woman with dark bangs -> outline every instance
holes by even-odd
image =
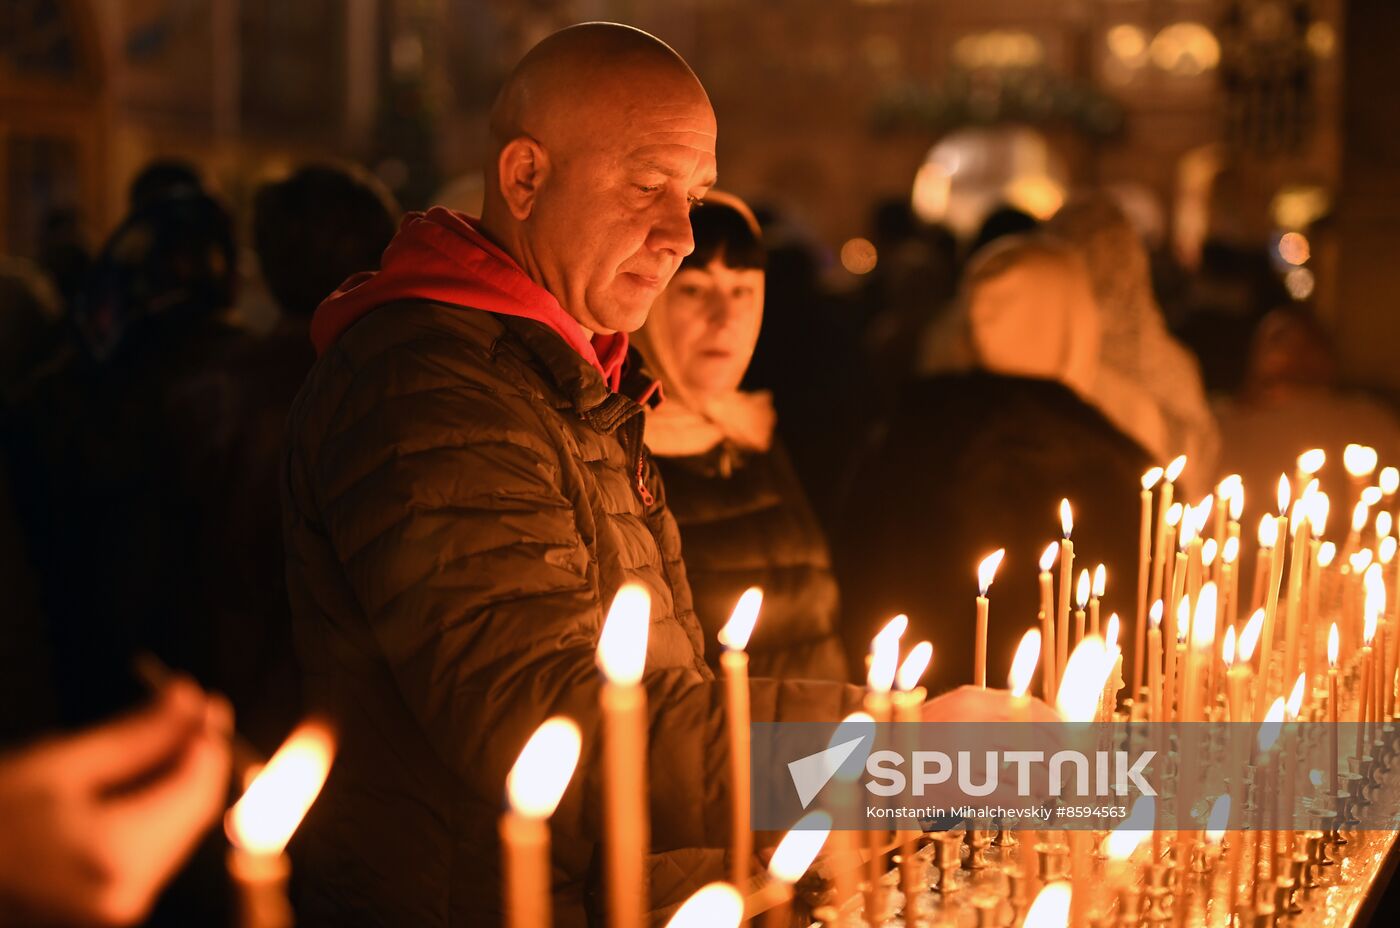
[[[764,607],[748,648],[755,676],[846,680],[847,664],[837,632],[838,594],[826,541],[783,448],[774,435],[775,415],[771,394],[738,389],[757,344],[763,313],[766,256],[756,221],[745,203],[729,195],[713,192],[691,214],[695,247],[654,305],[644,327],[632,337],[662,383],[665,400],[647,415],[646,440],[663,476],[668,502],[682,533],[682,552],[712,666],[718,663],[718,634],[745,588],[758,585],[764,592]]]

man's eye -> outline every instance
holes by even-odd
[[[658,192],[661,189],[661,185],[637,185],[638,190],[645,194],[650,194]]]
[[[698,298],[704,293],[703,288],[697,285],[691,284],[680,284],[679,289],[680,295],[689,298]]]

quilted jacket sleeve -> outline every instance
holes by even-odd
[[[560,455],[537,410],[518,396],[467,383],[406,390],[400,388],[345,399],[329,420],[318,452],[306,461],[326,534],[357,604],[406,704],[441,758],[476,799],[498,802],[509,767],[535,726],[554,713],[572,716],[583,730],[585,754],[554,825],[561,830],[596,838],[600,821],[598,703],[599,677],[593,657],[603,610]],[[648,673],[653,828],[656,848],[720,845],[727,837],[723,687],[689,668]],[[859,693],[843,686],[756,681],[754,719],[837,719],[854,705]]]

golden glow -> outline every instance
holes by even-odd
[[[977,570],[980,595],[985,596],[993,582],[997,570],[1005,555],[1005,549],[1001,548],[984,558],[980,563]]]
[[[1263,515],[1260,521],[1258,531],[1258,541],[1261,548],[1272,548],[1277,541],[1278,535],[1278,524],[1275,516]]]
[[[896,686],[901,691],[907,692],[916,688],[929,665],[933,654],[933,647],[930,641],[922,641],[914,646],[899,667],[896,676]]]
[[[1397,489],[1400,489],[1400,469],[1391,465],[1381,469],[1378,480],[1379,486],[1385,496],[1390,496],[1396,493]]]
[[[1236,636],[1234,626],[1229,626],[1223,639],[1222,650],[1222,661],[1228,667],[1233,667],[1235,659],[1236,647]]]
[[[1221,51],[1218,40],[1208,27],[1197,22],[1183,21],[1165,27],[1151,40],[1149,52],[1152,61],[1161,70],[1180,77],[1196,77],[1214,68],[1219,64]]]
[[[1037,629],[1031,628],[1024,634],[1014,656],[1008,680],[1009,688],[1016,697],[1024,697],[1030,685],[1040,657],[1041,641],[1041,632]]]
[[[1242,515],[1244,507],[1245,498],[1243,484],[1241,483],[1235,487],[1229,498],[1228,511],[1228,516],[1231,521],[1238,522]]]
[[[874,270],[878,262],[878,255],[875,245],[868,239],[861,237],[855,237],[846,241],[841,247],[839,254],[841,265],[850,273],[856,275],[864,275]]]
[[[1326,452],[1320,448],[1315,448],[1304,452],[1299,456],[1296,463],[1298,472],[1306,476],[1313,476],[1326,464]]]
[[[1082,569],[1077,582],[1075,599],[1077,608],[1081,610],[1085,608],[1089,598],[1091,583],[1089,571],[1086,569]]]
[[[1028,910],[1023,924],[1024,928],[1064,928],[1068,925],[1072,893],[1071,884],[1062,880],[1046,884],[1039,892]]]
[[[1141,485],[1144,490],[1152,490],[1162,478],[1164,474],[1164,468],[1157,466],[1144,473],[1141,478]]]
[[[1062,499],[1059,508],[1059,512],[1063,536],[1065,539],[1069,539],[1072,533],[1073,527],[1073,518],[1072,509],[1068,499]]]
[[[1154,601],[1149,611],[1149,619],[1153,628],[1159,628],[1163,617],[1164,607],[1163,600],[1159,599]]]
[[[994,29],[983,32],[965,35],[956,41],[952,50],[953,59],[964,68],[1018,69],[1034,67],[1042,62],[1044,51],[1042,44],[1036,36],[1023,30],[1005,29]]]
[[[1181,521],[1184,509],[1181,503],[1173,503],[1168,509],[1166,516],[1166,522],[1168,526],[1175,528]]]
[[[1246,663],[1251,660],[1260,637],[1267,612],[1263,608],[1259,608],[1252,615],[1239,637],[1238,644],[1239,660]]]
[[[1287,272],[1284,277],[1285,288],[1293,299],[1300,301],[1308,299],[1313,293],[1316,283],[1316,277],[1310,269],[1305,268],[1295,268]]]
[[[1317,491],[1312,494],[1308,514],[1308,519],[1314,537],[1320,537],[1324,531],[1330,510],[1330,498],[1325,492]]]
[[[1286,705],[1287,717],[1291,720],[1296,720],[1300,715],[1306,688],[1306,672],[1299,674],[1287,700]]]
[[[801,818],[782,839],[774,852],[768,867],[769,874],[776,880],[790,885],[796,883],[809,869],[828,837],[832,822],[830,815],[823,811],[814,811]]]
[[[1195,618],[1191,628],[1191,643],[1193,650],[1202,651],[1210,649],[1214,642],[1217,605],[1217,587],[1214,581],[1207,581],[1200,589],[1195,609]]]
[[[1121,620],[1116,612],[1111,614],[1105,627],[1105,641],[1107,649],[1110,651],[1118,650],[1118,641],[1121,625]]]
[[[1370,565],[1374,556],[1370,548],[1364,548],[1350,555],[1348,560],[1353,574],[1362,574]]]
[[[1378,550],[1377,558],[1380,564],[1385,565],[1389,564],[1394,559],[1397,549],[1397,539],[1393,536],[1387,536],[1381,540]]]
[[[868,672],[867,685],[873,691],[879,693],[888,693],[893,684],[899,661],[899,639],[908,625],[907,615],[901,614],[891,619],[872,641],[872,658]]]
[[[1237,561],[1240,548],[1240,542],[1239,537],[1232,537],[1227,538],[1223,548],[1222,556],[1224,563],[1233,564]]]
[[[1106,569],[1104,564],[1100,563],[1096,567],[1093,574],[1092,589],[1092,595],[1096,598],[1101,598],[1105,595],[1106,581]]]
[[[1042,174],[1024,174],[1014,178],[1003,187],[1002,196],[1008,204],[1020,209],[1043,221],[1049,220],[1063,205],[1065,198],[1065,190],[1055,179]]]
[[[1310,243],[1306,236],[1299,232],[1289,232],[1281,236],[1278,246],[1278,252],[1281,259],[1292,266],[1300,266],[1307,263],[1311,256]]]
[[[1191,608],[1191,600],[1189,595],[1184,595],[1179,602],[1177,620],[1177,640],[1181,645],[1186,643],[1190,624]]]
[[[1196,536],[1197,532],[1193,510],[1187,509],[1184,514],[1178,532],[1178,546],[1180,551],[1185,552]]]
[[[1112,670],[1103,639],[1091,634],[1082,639],[1070,655],[1062,674],[1056,702],[1057,709],[1067,722],[1092,722],[1109,675]]]
[[[1339,631],[1337,623],[1333,622],[1329,630],[1327,650],[1329,667],[1335,667],[1339,656]]]
[[[251,781],[243,795],[225,816],[225,831],[232,845],[253,854],[274,856],[281,853],[318,795],[327,776],[335,751],[335,741],[328,727],[318,722],[306,722],[297,728]]]
[[[1105,41],[1110,54],[1125,66],[1136,69],[1146,64],[1148,43],[1146,34],[1140,27],[1130,24],[1117,24],[1106,31]]]
[[[650,595],[644,586],[629,582],[621,587],[616,594],[600,634],[597,650],[597,660],[604,674],[611,683],[621,685],[636,685],[640,680],[644,671],[650,619]]]
[[[1044,551],[1039,561],[1039,565],[1041,572],[1049,572],[1058,557],[1059,549],[1059,542],[1052,542]]]
[[[1186,465],[1188,460],[1187,456],[1183,454],[1174,459],[1167,467],[1165,471],[1165,476],[1168,482],[1175,483],[1183,471]]]
[[[1369,507],[1365,501],[1359,501],[1354,508],[1351,521],[1351,528],[1353,532],[1360,532],[1369,520]]]
[[[1380,565],[1373,564],[1367,568],[1363,578],[1365,590],[1364,621],[1363,641],[1368,647],[1374,638],[1379,618],[1386,608],[1386,588]]]
[[[1371,447],[1357,444],[1349,444],[1344,447],[1343,458],[1343,465],[1348,474],[1356,478],[1363,478],[1370,475],[1375,469],[1378,463],[1378,455],[1376,449]]]
[[[1209,494],[1194,508],[1195,532],[1198,536],[1203,533],[1209,522],[1214,509],[1215,494]]]
[[[733,886],[727,883],[715,882],[705,886],[691,895],[666,924],[666,928],[736,928],[743,920],[744,907],[743,898]]]
[[[1327,567],[1331,565],[1335,557],[1337,549],[1335,543],[1330,541],[1322,543],[1319,547],[1317,562],[1320,567]]]
[[[747,589],[741,596],[728,621],[718,634],[718,641],[730,650],[742,650],[746,647],[756,623],[762,605],[763,595],[761,588],[755,586]]]
[[[1378,537],[1383,539],[1387,537],[1391,536],[1393,528],[1393,517],[1390,512],[1382,511],[1377,514],[1375,521],[1375,530]]]
[[[1207,568],[1212,565],[1218,552],[1218,544],[1214,538],[1208,538],[1203,544],[1201,553],[1202,565]]]
[[[1208,819],[1205,835],[1210,845],[1217,846],[1221,843],[1228,824],[1231,804],[1230,795],[1222,794],[1213,803]]]
[[[573,775],[580,754],[581,736],[577,725],[567,717],[555,716],[543,723],[532,735],[509,772],[506,782],[509,802],[515,812],[529,817],[543,819],[553,814]]]
[[[1369,506],[1374,506],[1378,504],[1383,497],[1383,493],[1378,486],[1368,486],[1362,490],[1360,498],[1363,501]]]
[[[1266,713],[1258,732],[1257,739],[1258,748],[1261,753],[1267,752],[1273,747],[1281,732],[1281,727],[1285,710],[1285,700],[1280,696],[1271,705]]]

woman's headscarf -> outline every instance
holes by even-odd
[[[668,306],[670,287],[657,297],[643,327],[630,336],[631,343],[639,349],[662,384],[664,400],[659,406],[647,412],[646,443],[656,455],[675,457],[702,454],[725,442],[745,451],[765,452],[770,448],[776,419],[771,394],[766,391],[750,392],[735,390],[718,397],[702,397],[686,387],[671,346]],[[727,208],[739,213],[746,221],[756,238],[760,235],[758,224],[748,206],[736,196],[712,190],[697,210]],[[760,291],[758,310],[762,313],[762,295]],[[695,264],[683,262],[682,269]]]

